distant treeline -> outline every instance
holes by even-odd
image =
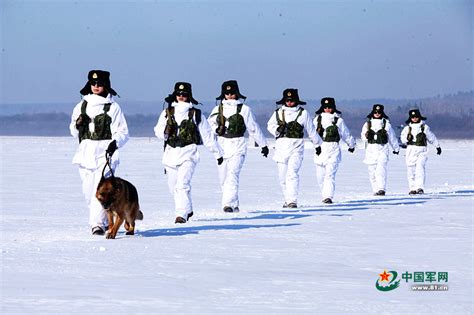
[[[399,132],[399,127],[404,124],[408,116],[408,111],[413,108],[420,108],[423,115],[428,118],[427,122],[435,134],[440,138],[465,139],[473,139],[474,107],[473,108],[474,91],[463,92],[452,95],[424,99],[416,101],[390,100],[359,100],[336,102],[338,107],[342,112],[342,116],[355,138],[360,138],[360,131],[367,115],[371,110],[373,104],[378,103],[384,104],[395,131]],[[7,115],[0,116],[0,135],[21,136],[69,136],[70,113],[51,112],[43,113]],[[125,114],[131,136],[154,137],[153,128],[157,121],[159,111],[155,114]],[[258,122],[267,136],[271,136],[266,130],[267,121],[275,109],[274,101],[258,101],[251,104]],[[313,117],[318,106],[316,102],[308,103],[307,108]],[[203,106],[203,112],[207,116],[212,106]]]

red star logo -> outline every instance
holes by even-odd
[[[389,281],[390,273],[387,273],[385,269],[384,272],[378,275],[382,278],[381,279],[380,281],[387,281],[387,282]]]

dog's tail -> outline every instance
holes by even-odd
[[[139,209],[136,217],[136,220],[143,220],[143,216],[144,217],[142,212],[141,212]]]

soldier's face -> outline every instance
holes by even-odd
[[[296,102],[295,101],[287,100],[286,99],[285,104],[287,107],[292,107],[296,106]]]
[[[237,95],[235,94],[225,94],[225,99],[228,100],[233,100],[237,99]]]
[[[324,110],[325,113],[332,113],[332,108],[328,107],[325,107]]]
[[[98,94],[102,94],[103,93],[105,89],[104,86],[103,86],[99,84],[98,85],[96,81],[95,83],[91,83],[91,89],[92,93],[98,95]]]
[[[179,92],[181,93],[177,93],[176,98],[178,103],[179,102],[187,102],[188,100],[188,94],[183,92]]]
[[[418,117],[411,117],[411,121],[414,123],[418,123],[420,120],[420,118]]]

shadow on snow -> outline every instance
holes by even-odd
[[[142,237],[150,237],[173,236],[180,236],[192,234],[198,234],[202,231],[211,231],[234,230],[257,229],[261,228],[265,228],[288,227],[301,225],[298,223],[292,223],[290,224],[279,224],[257,225],[247,225],[243,224],[239,225],[219,225],[199,226],[195,226],[183,227],[167,229],[157,229],[142,231],[138,234]]]
[[[207,219],[200,219],[193,222],[241,221],[260,220],[282,220],[287,219],[292,220],[301,219],[312,216],[314,212],[330,216],[350,216],[353,214],[336,212],[347,212],[373,210],[377,210],[385,206],[401,206],[420,205],[434,199],[442,199],[454,197],[464,197],[474,195],[474,190],[461,190],[452,192],[442,192],[428,193],[421,195],[415,195],[411,196],[403,195],[395,195],[392,197],[379,197],[356,200],[350,200],[328,205],[323,205],[316,207],[302,207],[298,209],[290,210],[291,209],[251,211],[247,214],[256,214],[256,216]],[[140,236],[145,237],[176,236],[180,236],[194,234],[198,234],[203,231],[241,230],[250,229],[286,227],[301,225],[301,223],[289,223],[287,224],[271,224],[263,225],[237,224],[225,225],[191,226],[166,229],[156,229],[138,232]]]

